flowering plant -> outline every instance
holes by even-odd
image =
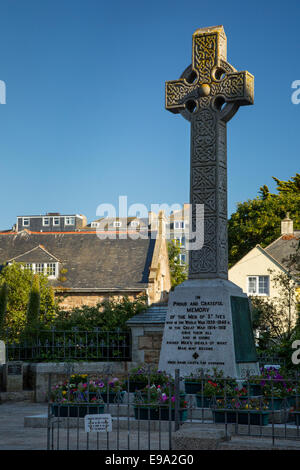
[[[168,407],[175,408],[175,398],[174,391],[173,387],[157,385],[154,384],[150,386],[148,385],[143,389],[136,393],[134,401],[135,406],[144,406],[146,405],[150,407],[157,408],[161,406],[168,408]],[[187,408],[187,403],[181,393],[179,400],[179,408]]]
[[[229,377],[224,377],[223,372],[216,369],[213,370],[213,375],[207,375],[198,382],[203,382],[203,389],[196,394],[202,396],[208,397],[219,396],[234,396],[239,395],[238,391],[237,382],[236,380]]]
[[[136,368],[131,369],[128,377],[130,382],[136,382],[141,383],[145,387],[150,381],[150,384],[165,385],[174,381],[172,377],[163,371],[159,370],[149,371],[145,366],[141,366]]]
[[[268,402],[265,400],[257,398],[253,398],[246,400],[240,400],[237,398],[233,398],[235,399],[228,400],[220,399],[216,401],[216,407],[219,409],[243,410],[268,410]]]
[[[276,368],[271,367],[269,368],[261,368],[261,376],[254,376],[249,379],[251,382],[261,386],[262,390],[262,394],[266,397],[283,398],[290,396],[296,393],[295,386],[291,380],[287,380],[280,372],[282,372]]]
[[[122,382],[116,377],[106,384],[100,379],[88,379],[87,374],[75,374],[70,376],[70,380],[58,384],[52,387],[50,400],[54,403],[68,404],[83,403],[103,403],[103,399],[101,395],[107,391],[107,390],[117,392],[122,389]]]

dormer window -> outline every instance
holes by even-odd
[[[122,222],[118,221],[115,221],[114,224],[115,229],[116,228],[120,228],[122,226]]]
[[[140,225],[139,221],[135,220],[133,221],[132,221],[130,225],[132,226],[130,227],[139,227]]]
[[[58,277],[58,263],[25,263],[24,267],[26,268],[24,269],[28,269],[35,274],[42,274],[47,275],[50,279],[52,278],[53,279]]]
[[[75,223],[75,217],[65,217],[65,225],[74,225]]]

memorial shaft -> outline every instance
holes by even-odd
[[[190,201],[192,208],[192,219],[190,225],[197,238],[202,236],[196,231],[204,228],[204,245],[199,249],[191,249],[189,253],[189,279],[209,279],[220,278],[227,279],[228,275],[227,199],[227,135],[226,124],[234,115],[240,106],[253,104],[254,99],[254,77],[247,72],[237,72],[227,61],[227,39],[222,26],[198,29],[193,36],[193,44],[192,63],[183,73],[180,80],[166,82],[166,109],[174,113],[181,113],[191,124]],[[204,205],[204,224],[196,224],[196,204]]]

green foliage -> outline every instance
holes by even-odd
[[[4,332],[4,328],[6,316],[7,306],[7,296],[8,298],[7,286],[5,282],[0,288],[0,337]]]
[[[58,330],[70,330],[75,327],[79,330],[87,331],[97,327],[101,329],[101,331],[112,331],[117,329],[126,330],[126,321],[141,311],[147,308],[146,297],[141,297],[137,300],[131,301],[126,297],[119,301],[113,300],[107,300],[94,306],[95,307],[84,306],[80,308],[75,308],[70,311],[59,310],[56,317],[51,324],[53,326]]]
[[[26,324],[26,328],[31,329],[37,328],[39,323],[40,311],[40,294],[39,279],[37,275],[34,275],[32,283],[32,287],[30,292],[28,306],[27,305]]]
[[[172,290],[178,285],[185,281],[187,278],[187,267],[180,264],[180,260],[179,256],[181,252],[180,247],[175,240],[171,240],[173,241],[168,242],[168,253],[170,270],[171,280],[171,286]]]
[[[229,267],[233,266],[239,260],[258,244],[264,247],[268,245],[280,236],[281,222],[288,212],[293,220],[295,229],[300,229],[300,174],[297,174],[288,181],[281,181],[274,177],[273,178],[277,183],[278,194],[271,194],[267,186],[261,187],[257,198],[238,204],[236,212],[231,217],[228,224],[229,262]]]
[[[272,274],[271,281],[278,291],[278,296],[274,297],[251,297],[251,301],[253,309],[253,328],[258,329],[260,333],[259,347],[268,349],[271,344],[275,345],[279,343],[288,342],[294,334],[295,328],[297,324],[297,315],[298,305],[295,282],[290,273]],[[270,275],[274,272],[270,271]]]
[[[16,340],[20,333],[25,328],[27,308],[33,281],[34,275],[29,269],[25,269],[20,263],[13,263],[4,267],[0,274],[0,287],[7,284],[7,306],[4,327],[5,331],[8,327],[11,331],[10,338]],[[53,290],[49,284],[46,276],[39,274],[38,276],[40,292],[40,320],[43,324],[47,324],[55,314],[56,306],[54,299]]]

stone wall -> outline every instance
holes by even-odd
[[[145,331],[143,336],[138,337],[138,347],[139,351],[144,353],[144,363],[156,364],[158,365],[161,346],[163,333],[159,331],[153,331]]]
[[[102,303],[104,300],[119,301],[125,296],[125,293],[118,292],[114,293],[105,293],[89,292],[85,293],[73,292],[64,293],[56,292],[56,297],[62,300],[59,307],[66,310],[70,310],[76,307],[81,307],[86,306],[91,307],[95,306],[99,303]],[[129,292],[126,294],[130,301],[134,301],[140,296],[146,294],[142,291],[138,292]]]

